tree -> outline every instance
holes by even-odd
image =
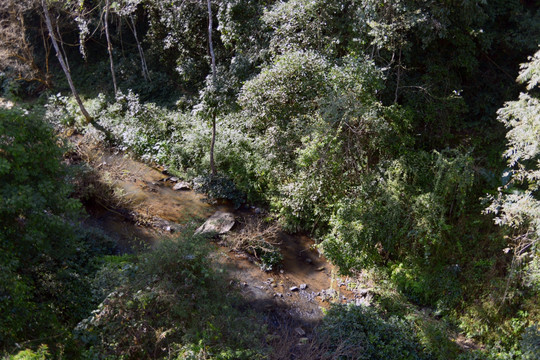
[[[503,176],[510,180],[499,189],[496,197],[490,197],[492,203],[485,211],[496,215],[495,224],[502,226],[507,226],[511,231],[511,242],[509,250],[513,249],[513,260],[514,269],[524,266],[526,270],[524,280],[531,285],[540,286],[540,179],[540,97],[538,93],[540,81],[540,50],[529,58],[529,62],[521,65],[521,70],[517,80],[521,83],[526,83],[527,93],[520,93],[518,100],[507,102],[498,112],[498,118],[508,129],[506,137],[508,141],[507,149],[504,154],[509,168]]]
[[[117,85],[114,66],[112,51],[112,44],[110,39],[108,22],[110,10],[110,0],[106,0],[105,3],[105,7],[104,18],[103,22],[106,36],[107,44],[107,48],[109,56],[110,66],[113,83],[114,90],[115,96],[117,93]]]
[[[65,180],[68,171],[61,163],[62,151],[58,146],[52,128],[41,120],[17,110],[0,110],[0,187],[0,299],[0,311],[10,316],[2,316],[0,320],[0,351],[10,348],[17,342],[49,335],[51,330],[58,331],[60,318],[74,316],[80,309],[72,295],[86,286],[83,280],[76,280],[78,271],[75,259],[81,254],[77,248],[82,244],[77,241],[72,223],[76,218],[80,204],[75,200],[67,198],[72,188]]]
[[[57,35],[53,27],[49,10],[49,6],[46,0],[41,0],[41,4],[45,21],[49,34],[51,40],[56,51],[56,55],[58,59],[62,69],[64,72],[68,82],[73,95],[76,100],[79,107],[83,115],[88,123],[94,123],[92,118],[86,109],[74,85],[69,68],[66,61],[66,57],[65,53],[61,50],[58,44],[57,37],[59,34]]]
[[[212,81],[211,87],[215,89],[216,83],[216,64],[215,55],[214,51],[212,38],[213,24],[212,17],[211,0],[207,0],[208,14],[209,21],[208,24],[208,36],[209,50],[211,57]],[[212,134],[210,152],[210,163],[211,171],[212,175],[216,175],[216,170],[214,162],[214,152],[216,132],[216,116],[214,111],[212,117]]]

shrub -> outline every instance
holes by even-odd
[[[176,239],[163,239],[154,251],[140,255],[116,289],[108,295],[92,316],[81,322],[77,328],[78,337],[85,341],[91,351],[106,357],[139,358],[151,354],[155,358],[174,357],[189,353],[194,355],[201,352],[215,358],[233,358],[222,354],[240,354],[239,358],[257,358],[262,350],[260,339],[265,332],[258,319],[248,312],[242,313],[236,306],[236,298],[234,294],[211,266],[208,257],[209,248],[204,237],[191,235],[187,230]]]
[[[103,234],[82,229],[76,224],[80,214],[80,202],[68,197],[71,191],[67,168],[61,163],[62,151],[51,127],[40,119],[18,110],[0,110],[0,297],[0,311],[7,316],[0,317],[0,350],[9,350],[18,342],[29,340],[29,345],[37,345],[31,339],[47,339],[54,343],[59,339],[69,336],[66,329],[84,317],[93,305],[89,295],[88,276],[94,269],[92,260],[96,255],[111,251],[112,245]],[[53,353],[58,349],[48,346]]]
[[[245,196],[238,190],[233,181],[231,181],[228,177],[221,175],[206,175],[196,177],[193,181],[195,186],[194,189],[199,192],[206,194],[211,202],[215,202],[221,200],[228,200],[232,202],[235,208],[239,208],[241,204],[245,202]]]
[[[362,184],[355,189],[355,197],[342,200],[337,205],[330,222],[331,232],[325,236],[321,246],[329,258],[340,266],[342,271],[394,260],[410,259],[429,266],[450,265],[452,260],[457,262],[455,249],[460,247],[459,232],[454,230],[464,212],[468,194],[472,185],[473,179],[471,160],[467,154],[461,154],[455,150],[430,154],[421,152],[415,155],[395,160],[381,167],[381,173],[364,178]]]
[[[331,346],[330,352],[339,350],[340,354],[339,359],[364,359],[368,360],[389,359],[403,360],[408,359],[430,359],[428,355],[423,354],[423,350],[415,336],[414,325],[395,317],[385,319],[371,309],[359,306],[340,306],[333,306],[328,312],[317,332],[317,337],[323,344]]]
[[[45,360],[49,358],[50,358],[50,354],[46,345],[41,345],[37,351],[34,351],[30,349],[23,350],[14,355],[8,357],[7,360]]]

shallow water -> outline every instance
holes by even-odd
[[[329,301],[320,295],[323,291],[331,288],[337,291],[332,302],[343,302],[344,295],[351,299],[353,294],[340,287],[334,273],[334,267],[323,258],[313,247],[314,241],[307,236],[288,234],[280,231],[279,235],[283,260],[281,267],[272,272],[263,272],[255,259],[245,254],[234,253],[225,247],[219,247],[215,254],[216,261],[226,268],[230,278],[237,283],[246,297],[256,303],[262,304],[265,309],[278,307],[303,323],[319,321],[323,314],[320,308],[329,306]],[[140,217],[150,219],[157,217],[173,223],[182,225],[192,221],[200,224],[217,210],[234,212],[229,205],[210,205],[203,194],[199,194],[191,190],[173,191],[174,184],[160,169],[152,167],[123,155],[109,153],[100,157],[98,169],[106,175],[129,201],[131,209]],[[121,252],[130,252],[154,246],[161,238],[172,235],[160,229],[138,223],[110,209],[94,209],[90,220],[116,239]],[[235,212],[235,216],[241,222],[256,215],[250,211]],[[290,291],[291,287],[306,284],[307,289],[299,291]]]
[[[173,190],[174,182],[164,180],[170,178],[157,169],[136,161],[126,156],[109,154],[103,157],[105,171],[109,170],[115,173],[115,184],[130,201],[137,212],[143,215],[152,216],[157,216],[163,219],[180,224],[184,224],[192,220],[207,218],[217,210],[228,211],[229,207],[225,205],[210,205],[206,200],[205,195],[188,190]]]

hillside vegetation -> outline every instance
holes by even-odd
[[[375,283],[373,306],[333,306],[303,346],[310,349],[279,356],[289,358],[338,359],[540,359],[540,1],[530,0],[204,0],[3,0],[0,5],[0,96],[18,104],[10,110],[0,101],[0,319],[0,356],[16,359],[257,359],[278,358],[277,345],[268,320],[248,307],[212,261],[210,241],[188,229],[148,251],[120,255],[116,243],[96,228],[81,225],[90,199],[116,196],[106,183],[90,190],[91,164],[72,160],[76,150],[57,135],[79,134],[153,164],[164,166],[171,175],[196,181],[212,199],[228,200],[235,208],[256,204],[287,232],[307,234],[314,239],[318,250],[348,278]]]

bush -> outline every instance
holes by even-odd
[[[462,217],[473,180],[472,165],[469,155],[450,150],[440,153],[420,153],[393,161],[381,167],[381,175],[366,176],[360,186],[355,189],[355,197],[342,200],[337,205],[330,222],[331,231],[324,239],[321,245],[328,257],[344,271],[385,262],[408,259],[427,267],[443,266],[457,263],[461,239],[455,228]]]
[[[330,352],[336,352],[336,357],[329,356],[329,358],[344,359],[364,359],[368,360],[387,359],[405,360],[410,359],[430,359],[428,355],[424,354],[421,346],[415,336],[414,325],[395,317],[385,319],[371,309],[359,306],[334,306],[328,312],[317,332],[317,338],[326,346],[331,345]]]
[[[209,248],[204,237],[191,235],[187,230],[176,239],[163,239],[155,250],[139,256],[132,266],[121,265],[120,276],[125,275],[117,288],[108,295],[92,316],[81,322],[77,328],[78,337],[86,343],[90,351],[104,357],[135,359],[151,354],[155,358],[169,358],[189,354],[205,353],[210,358],[235,358],[225,354],[240,354],[238,358],[250,359],[259,357],[263,349],[260,339],[264,337],[264,329],[258,319],[248,312],[240,312],[234,292],[226,287],[225,282],[211,266],[208,256]]]
[[[0,111],[0,310],[5,316],[0,317],[0,350],[9,351],[15,344],[28,340],[27,344],[37,345],[33,339],[46,339],[54,343],[49,347],[53,353],[57,350],[53,345],[59,340],[69,336],[68,328],[85,316],[93,305],[89,293],[88,275],[94,270],[93,259],[96,255],[112,251],[112,245],[103,234],[78,228],[77,221],[80,214],[80,203],[68,197],[71,191],[67,168],[61,163],[62,149],[58,147],[52,128],[41,120],[18,110]]]
[[[19,352],[15,355],[10,356],[6,359],[8,360],[45,360],[50,358],[50,354],[46,345],[41,345],[37,351],[34,351],[30,349],[27,349]]]

